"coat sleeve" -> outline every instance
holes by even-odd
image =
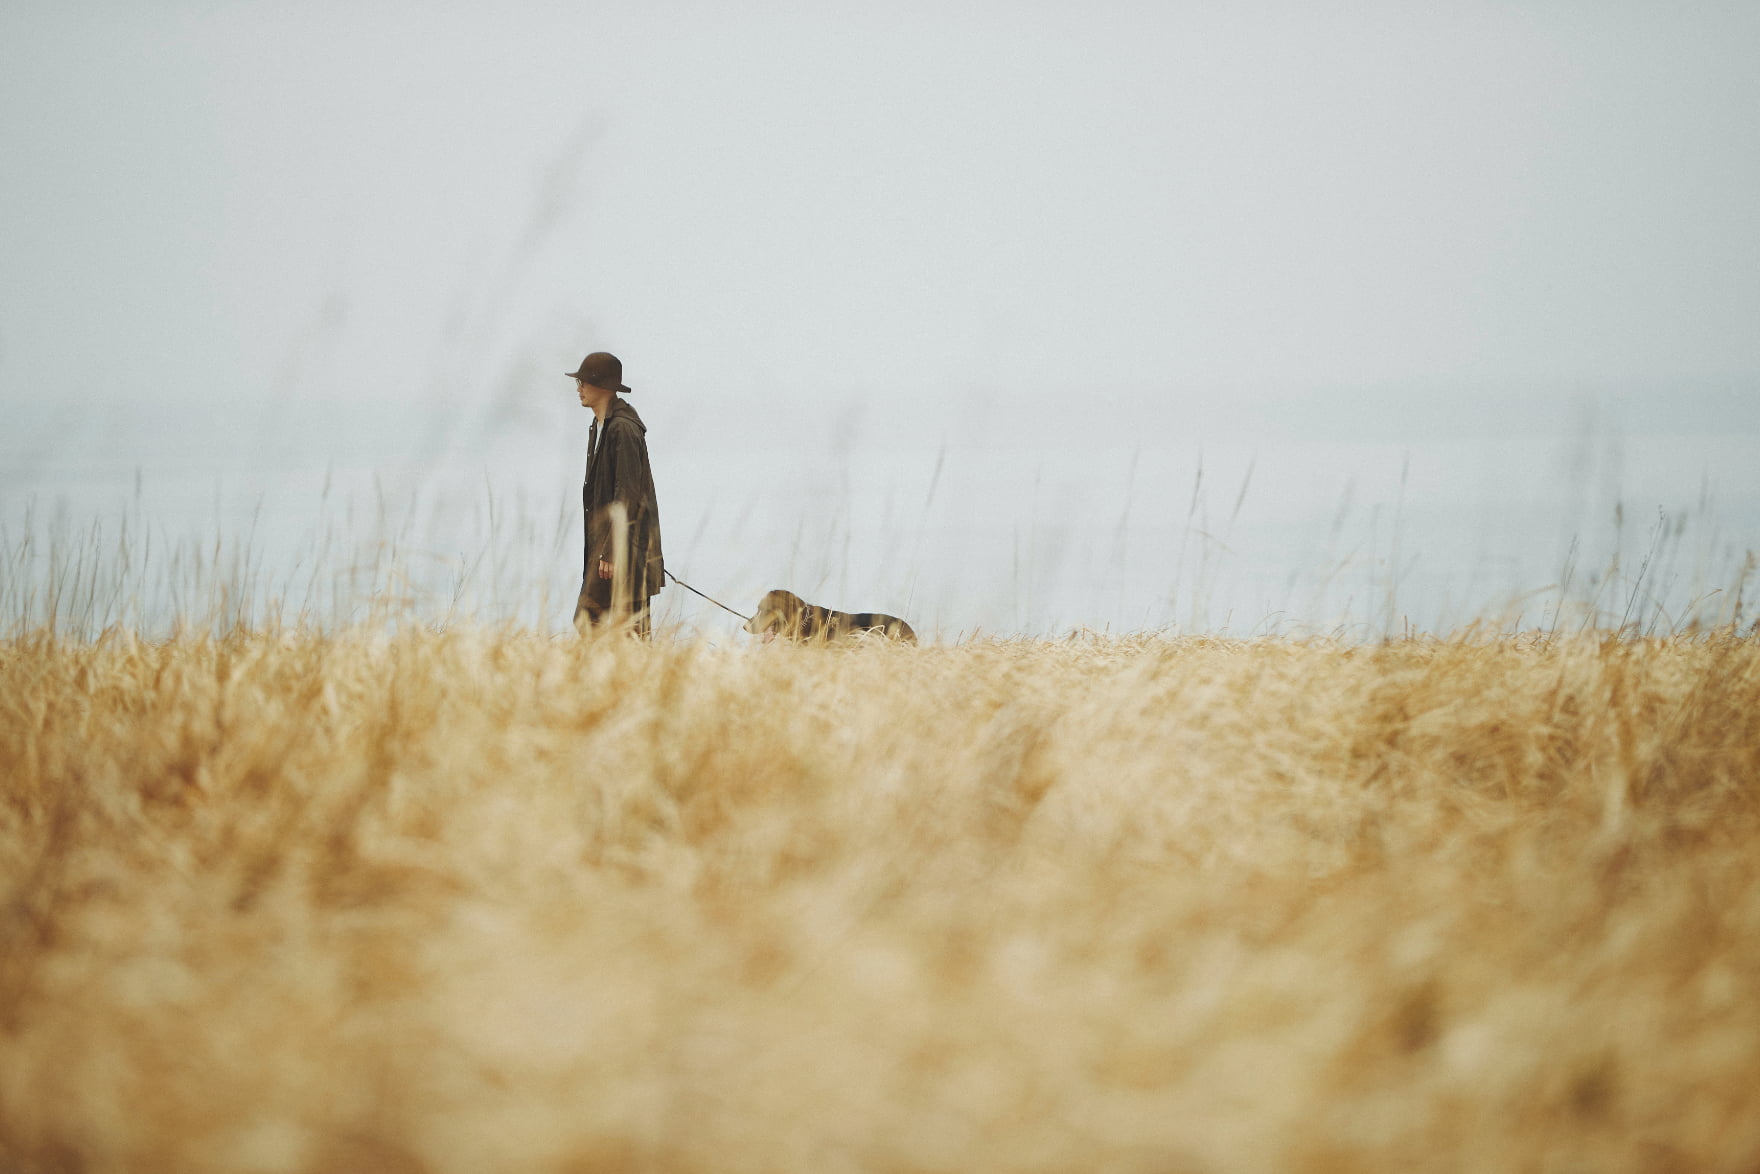
[[[623,504],[629,524],[630,545],[633,550],[645,551],[648,545],[646,537],[652,511],[653,491],[645,444],[639,429],[626,425],[608,428],[603,441],[605,449],[600,458],[606,462],[606,472],[611,491],[605,505],[615,502]],[[606,524],[601,529],[597,557],[612,562],[612,538],[610,525]]]

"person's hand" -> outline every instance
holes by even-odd
[[[603,580],[608,580],[612,578],[612,566],[610,562],[604,559],[600,559],[598,563],[598,571],[599,577]]]

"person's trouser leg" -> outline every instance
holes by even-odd
[[[587,575],[583,579],[573,616],[573,624],[582,635],[586,635],[589,629],[598,625],[609,606],[609,583],[599,579],[594,575]]]
[[[585,578],[578,598],[573,620],[575,626],[584,636],[589,628],[629,623],[631,634],[641,639],[651,640],[650,600],[644,596],[633,597],[620,613],[614,610],[611,581],[591,574]]]

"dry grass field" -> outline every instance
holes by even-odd
[[[822,1171],[1731,1170],[1760,1166],[1760,644],[1729,633],[1649,640],[1470,637],[1351,646],[1326,641],[1129,638],[821,650],[566,640],[506,629],[73,640],[27,631],[0,643],[0,1165],[7,1171]]]

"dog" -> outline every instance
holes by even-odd
[[[771,590],[763,597],[754,616],[743,625],[744,631],[761,636],[766,643],[778,636],[798,643],[826,643],[853,638],[868,633],[914,645],[918,642],[915,632],[907,622],[895,616],[877,613],[845,613],[807,603],[787,590]]]

